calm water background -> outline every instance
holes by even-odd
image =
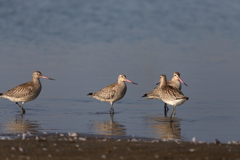
[[[213,142],[216,138],[224,142],[232,140],[240,140],[240,111],[239,100],[240,36],[240,1],[233,0],[229,1],[221,0],[216,1],[200,0],[193,1],[189,0],[170,1],[158,0],[105,0],[101,1],[93,0],[63,0],[59,1],[49,0],[34,1],[30,0],[0,0],[0,89],[2,93],[17,85],[31,80],[32,71],[39,70],[45,75],[55,79],[57,81],[41,80],[43,87],[41,94],[36,100],[25,104],[26,114],[21,117],[19,107],[6,99],[1,99],[0,112],[0,134],[28,132],[33,133],[77,132],[89,134],[114,135],[122,135],[166,139],[177,139],[189,141],[194,137],[199,141]],[[175,71],[180,71],[182,79],[190,86],[182,86],[182,92],[191,99],[178,107],[175,122],[170,123],[168,117],[164,117],[163,110],[163,102],[155,100],[147,100],[140,97],[144,94],[152,90],[159,79],[159,74],[166,74],[169,80]],[[139,84],[138,86],[128,83],[128,91],[123,99],[114,104],[116,114],[112,117],[108,114],[110,105],[86,96],[87,93],[97,91],[110,84],[116,82],[119,74],[125,74],[127,78]]]

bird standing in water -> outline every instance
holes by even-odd
[[[167,82],[167,85],[172,86],[172,87],[177,89],[181,91],[181,83],[182,83],[187,86],[188,86],[180,77],[180,73],[178,72],[174,72],[173,75],[172,79]],[[164,110],[165,116],[166,116],[169,109],[167,106],[166,102],[164,105]],[[159,84],[159,83],[160,82],[156,83]]]
[[[159,95],[161,100],[167,104],[172,105],[173,109],[170,118],[171,116],[171,121],[174,116],[175,116],[176,112],[176,106],[178,106],[182,104],[187,100],[189,99],[188,97],[184,96],[184,94],[179,90],[173,87],[168,85],[167,82],[166,75],[161,75],[160,78]]]
[[[24,103],[30,101],[31,101],[37,98],[40,93],[42,88],[41,83],[39,79],[39,78],[43,78],[51,80],[55,80],[54,79],[43,76],[41,72],[39,71],[35,71],[32,75],[32,81],[27,82],[23,84],[17,86],[9,90],[4,93],[0,93],[0,97],[3,98],[5,98],[16,103],[21,109],[23,115],[25,113],[25,109],[23,107]],[[22,102],[22,105],[21,105],[17,102]]]
[[[180,73],[178,72],[174,72],[173,75],[172,79],[167,82],[167,85],[170,86],[171,86],[176,89],[181,90],[181,83],[186,84],[184,85],[188,86],[180,77]],[[143,95],[142,97],[147,97],[147,99],[156,99],[160,100],[161,99],[159,95],[159,92],[160,86],[158,86],[153,89],[155,90],[152,90],[152,91],[148,93]],[[166,117],[167,115],[167,113],[169,109],[168,108],[166,102],[164,105],[164,113]],[[160,82],[160,81],[156,84],[158,85]]]
[[[138,84],[127,79],[125,75],[121,74],[118,77],[118,82],[112,84],[108,86],[97,92],[93,93],[89,93],[88,96],[95,98],[103,102],[109,102],[111,105],[110,110],[110,114],[114,114],[113,103],[123,98],[127,90],[127,86],[124,81],[132,83],[137,85]]]

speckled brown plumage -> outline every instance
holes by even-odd
[[[47,79],[54,80],[54,79],[49,78],[42,75],[40,71],[35,71],[32,75],[32,81],[28,82],[25,83],[17,86],[9,90],[4,93],[0,93],[0,97],[3,98],[9,99],[11,101],[16,102],[16,103],[21,109],[23,114],[24,112],[25,114],[25,109],[23,108],[23,104],[26,102],[31,101],[37,98],[41,91],[42,85],[41,87],[41,83],[39,79],[39,78],[43,78]],[[18,103],[18,102],[22,102],[22,106],[19,104]]]
[[[171,115],[171,119],[173,118],[176,113],[176,111],[175,107],[182,104],[187,100],[189,99],[188,97],[184,96],[184,94],[179,90],[173,87],[168,85],[167,82],[166,75],[161,75],[160,78],[160,83],[161,81],[159,88],[160,86],[159,95],[161,100],[168,104],[173,106],[173,110]]]
[[[187,85],[180,77],[180,73],[178,72],[174,72],[173,75],[172,79],[167,82],[167,85],[179,90],[181,90],[181,82],[187,86]],[[153,89],[155,90],[152,90],[152,91],[148,93],[143,95],[142,97],[147,97],[147,99],[156,99],[160,100],[161,99],[159,95],[160,86],[158,86]],[[167,111],[169,110],[166,103],[164,105],[164,110],[165,116],[167,115]],[[156,84],[159,84],[160,80],[159,82]]]
[[[88,96],[95,98],[103,102],[109,102],[111,104],[110,113],[113,114],[114,112],[113,107],[113,103],[123,98],[127,90],[127,85],[126,87],[125,81],[135,84],[138,84],[126,79],[125,75],[122,74],[118,76],[118,82],[112,84],[106,87],[99,91],[93,93],[89,93]]]

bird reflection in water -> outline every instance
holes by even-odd
[[[157,134],[160,140],[161,139],[174,140],[178,140],[182,139],[181,135],[180,120],[181,119],[175,118],[174,121],[169,121],[169,118],[167,117],[161,117],[155,116],[153,117],[149,117],[147,118],[150,123],[151,127],[154,129],[153,133]]]
[[[126,131],[125,126],[120,124],[116,121],[114,121],[114,117],[113,116],[115,115],[111,114],[110,115],[110,120],[100,121],[96,122],[98,123],[93,124],[93,125],[95,129],[97,134],[110,135],[126,135]]]
[[[38,132],[40,128],[39,124],[34,121],[30,121],[30,120],[24,118],[24,115],[20,114],[21,115],[16,115],[15,120],[11,121],[4,125],[5,127],[6,133],[26,133],[24,132],[36,133]]]

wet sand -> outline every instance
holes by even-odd
[[[33,136],[29,138],[9,140],[0,140],[0,160],[20,159],[22,160],[26,159],[28,160],[32,159],[36,160],[41,159],[48,159],[57,160],[66,159],[77,160],[81,159],[85,160],[90,159],[127,159],[131,160],[136,159],[142,160],[151,159],[175,159],[179,160],[194,159],[198,160],[205,159],[203,160],[214,159],[240,159],[240,146],[237,142],[229,144],[215,143],[184,142],[178,141],[169,141],[151,140],[132,138],[125,138],[121,139],[109,137],[84,137],[74,134],[73,135],[47,136]]]

